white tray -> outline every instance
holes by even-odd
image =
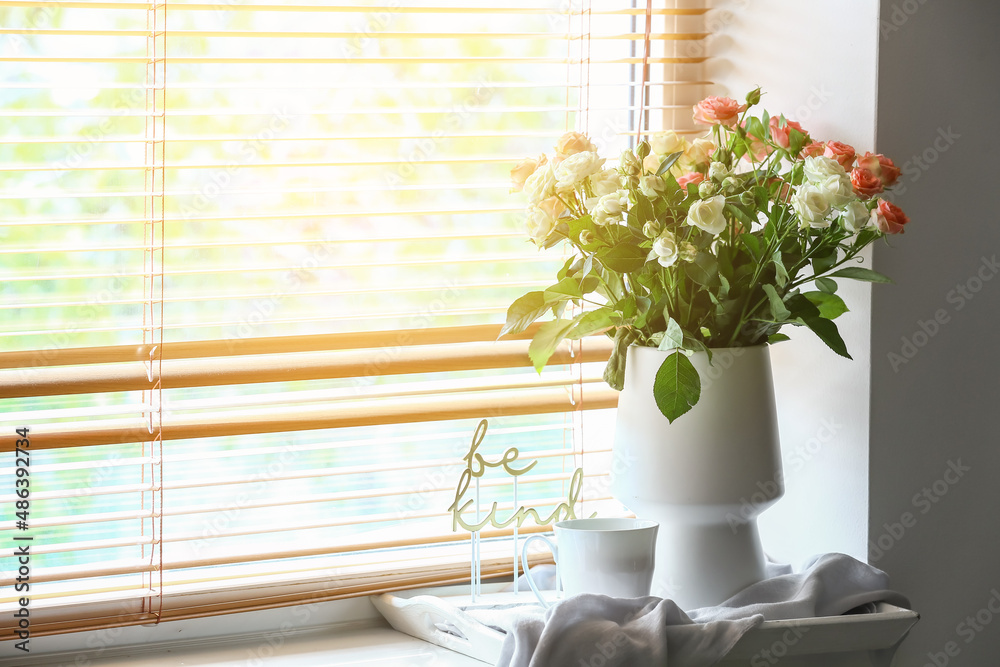
[[[744,635],[725,659],[717,664],[721,667],[752,664],[768,665],[777,663],[769,657],[780,659],[780,667],[888,667],[896,648],[920,617],[916,612],[879,602],[875,613],[764,622]],[[371,601],[396,630],[492,665],[498,659],[504,635],[481,624],[464,614],[459,608],[471,604],[468,586],[454,586],[400,592],[373,597]],[[529,591],[518,594],[498,592],[504,584],[483,585],[486,598],[480,597],[477,603],[505,604],[519,601],[529,603],[535,600]]]

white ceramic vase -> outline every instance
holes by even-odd
[[[768,346],[714,349],[712,366],[705,352],[695,353],[691,359],[703,382],[700,400],[688,413],[671,423],[657,409],[652,391],[655,374],[670,351],[632,346],[627,353],[624,389],[619,398],[614,445],[615,471],[611,487],[614,496],[640,518],[660,522],[652,594],[673,599],[684,610],[718,604],[749,585],[765,578],[765,560],[756,523],[757,516],[784,494],[781,461]]]

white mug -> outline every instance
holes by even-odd
[[[560,580],[567,597],[584,592],[626,598],[649,596],[654,570],[656,537],[659,525],[653,521],[623,518],[592,518],[560,521],[555,524],[556,546],[544,536],[536,535],[527,538],[522,549],[522,563],[529,586],[544,607],[548,608],[549,604],[541,595],[529,572],[527,552],[529,543],[536,539],[544,540],[551,549],[557,565],[557,585]]]

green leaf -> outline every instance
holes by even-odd
[[[892,283],[892,280],[882,274],[872,270],[860,267],[848,267],[839,270],[831,274],[830,277],[840,277],[876,283]]]
[[[654,220],[654,213],[652,205],[648,199],[641,195],[636,197],[636,201],[627,214],[627,221],[630,227],[634,229],[641,234],[645,223]]]
[[[650,298],[643,296],[637,296],[636,300],[637,316],[635,322],[635,326],[638,328],[644,328],[647,323],[647,318],[650,314],[650,309],[652,305],[652,302]]]
[[[708,253],[700,252],[696,256],[694,262],[687,264],[685,268],[686,274],[697,284],[707,287],[716,287],[718,284],[718,263],[714,256]]]
[[[744,139],[738,139],[733,142],[733,148],[732,152],[734,160],[738,160],[744,156],[749,150],[749,143]],[[738,125],[736,128],[737,133],[742,133],[742,129]]]
[[[571,277],[567,277],[546,289],[543,294],[546,303],[551,304],[560,301],[572,299],[577,299],[582,297],[582,293],[580,289],[580,285],[576,278]]]
[[[543,324],[536,333],[529,345],[528,354],[536,370],[540,373],[560,343],[565,337],[574,324],[574,320],[556,319]]]
[[[731,286],[730,282],[721,271],[718,275],[720,283],[720,287],[718,295],[718,298],[723,300],[726,299],[729,294]]]
[[[842,299],[836,295],[818,291],[816,292],[807,292],[802,295],[815,305],[818,308],[820,317],[830,320],[835,319],[849,310]]]
[[[791,314],[789,319],[798,320],[808,318],[820,318],[820,313],[818,307],[811,301],[800,294],[794,294],[784,299],[784,304]]]
[[[759,238],[751,234],[740,234],[738,237],[739,241],[746,247],[752,259],[758,262],[761,255]]]
[[[789,132],[789,146],[788,153],[792,156],[796,156],[800,153],[808,138],[808,135],[801,132],[792,127]]]
[[[628,327],[620,327],[615,333],[613,350],[604,371],[603,378],[612,388],[618,391],[622,391],[624,379],[627,349],[639,336],[638,332]]]
[[[595,255],[596,259],[604,266],[609,269],[621,273],[630,273],[640,270],[645,263],[647,252],[641,248],[633,245],[625,244],[599,250]]]
[[[746,129],[748,134],[751,134],[762,140],[766,138],[767,133],[759,118],[753,117],[749,117],[746,122]]]
[[[837,290],[838,287],[836,282],[829,278],[821,277],[823,278],[818,278],[814,281],[817,289],[828,294],[834,294]]]
[[[634,294],[629,294],[614,305],[614,309],[622,314],[622,317],[627,320],[635,317],[638,312],[638,308]]]
[[[846,344],[843,340],[836,325],[830,320],[819,317],[808,317],[799,319],[808,327],[835,352],[839,355],[851,360],[852,358],[847,351]]]
[[[661,176],[669,170],[683,154],[683,151],[679,151],[666,156],[660,164],[655,175]]]
[[[834,266],[837,261],[837,254],[836,249],[833,249],[825,255],[818,255],[812,260],[812,264],[815,274],[822,274]]]
[[[726,204],[724,210],[728,212],[743,223],[747,231],[750,231],[757,220],[746,211],[743,206],[732,204]]]
[[[784,304],[773,286],[769,284],[765,284],[761,286],[767,295],[769,302],[771,312],[775,320],[781,322],[787,320],[791,314]]]
[[[563,266],[557,273],[557,279],[561,280],[567,276],[575,262],[578,258],[575,256],[570,256],[565,262]]]
[[[572,340],[576,340],[609,328],[614,325],[611,318],[612,312],[610,308],[604,307],[583,313],[575,318],[575,324],[566,337]]]
[[[779,333],[769,335],[768,340],[768,344],[774,344],[785,341],[790,340],[790,337],[785,334]]]
[[[653,393],[656,404],[660,411],[671,423],[678,418],[689,411],[698,401],[700,397],[701,385],[699,376],[688,357],[680,352],[675,352],[667,357],[661,365],[655,376],[653,387]]]
[[[668,317],[666,329],[662,340],[659,345],[659,350],[679,349],[684,347],[684,332],[680,325],[672,318]]]
[[[586,275],[584,271],[585,276],[580,283],[580,290],[582,294],[587,294],[596,290],[600,285],[600,281],[598,277],[594,275]],[[590,261],[589,256],[587,261]]]
[[[545,313],[548,307],[544,297],[544,293],[540,291],[532,291],[517,299],[508,308],[506,322],[498,337],[511,333],[515,334],[523,332],[527,327]]]
[[[783,262],[782,254],[780,250],[775,250],[772,256],[775,268],[776,274],[775,278],[777,283],[780,287],[784,287],[788,282],[789,276]]]

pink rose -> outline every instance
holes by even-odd
[[[799,156],[803,158],[810,157],[815,157],[824,156],[826,145],[824,142],[814,141],[804,146]]]
[[[901,173],[899,168],[895,166],[892,160],[880,154],[873,154],[867,151],[864,156],[858,158],[858,167],[866,169],[870,171],[878,177],[886,187],[892,186],[898,179]]]
[[[883,199],[879,199],[877,206],[872,210],[871,215],[872,224],[877,228],[884,233],[889,234],[904,233],[904,227],[910,220],[903,211],[895,205]]]
[[[786,119],[784,128],[779,126],[780,122],[779,118],[775,117],[771,117],[769,122],[772,139],[776,144],[785,149],[788,149],[790,145],[790,132],[793,128],[802,134],[808,136],[808,132],[802,128],[801,124]]]
[[[571,131],[564,134],[558,141],[555,147],[556,153],[564,157],[582,152],[597,152],[597,147],[589,140],[587,136],[581,133]]]
[[[856,155],[855,149],[851,145],[836,141],[827,142],[823,155],[836,160],[848,171],[852,168]]]
[[[882,181],[874,174],[869,170],[861,167],[857,167],[850,172],[850,179],[855,191],[863,197],[868,198],[883,191],[884,187]]]
[[[697,185],[704,181],[705,178],[703,174],[699,172],[691,172],[681,176],[676,179],[678,184],[682,189],[686,189],[688,185],[692,184]]]
[[[526,181],[538,168],[547,162],[546,156],[542,155],[537,160],[532,158],[526,158],[522,160],[512,169],[510,173],[512,185],[510,192],[518,192],[522,191]]]
[[[746,110],[747,105],[739,105],[737,101],[731,98],[725,97],[710,96],[695,105],[693,118],[696,123],[707,125],[720,124],[735,128],[739,114]]]

